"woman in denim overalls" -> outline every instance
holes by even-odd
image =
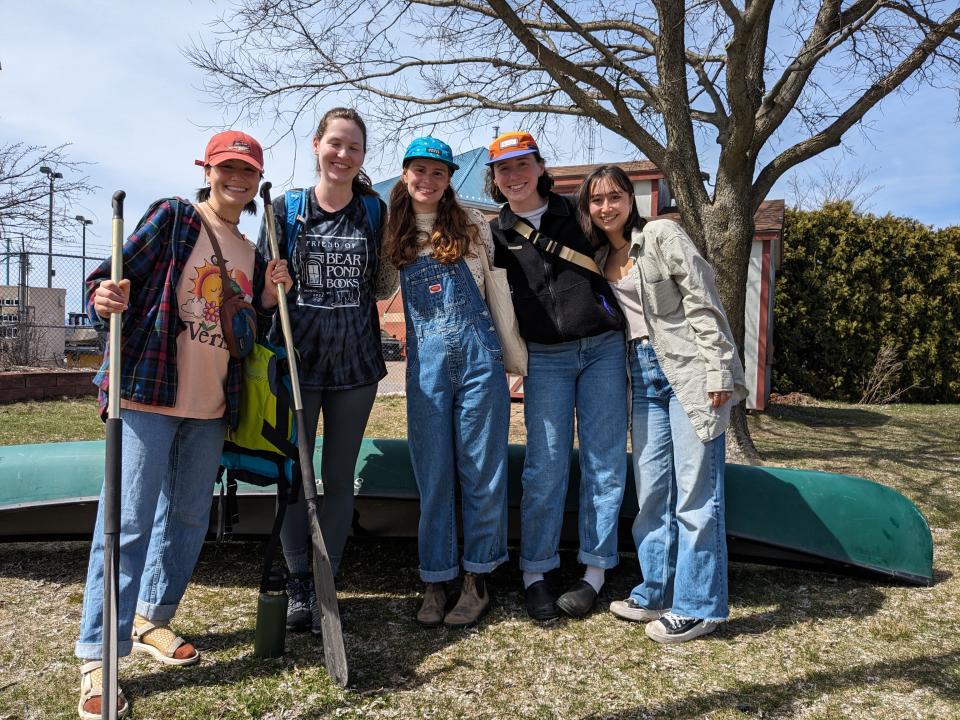
[[[507,452],[509,398],[501,347],[483,296],[483,279],[479,253],[491,254],[490,228],[477,212],[461,209],[449,181],[456,168],[449,146],[433,137],[414,139],[405,153],[401,178],[392,191],[383,258],[400,268],[407,334],[407,400],[409,449],[421,498],[419,533],[420,574],[427,587],[417,620],[421,625],[463,627],[475,624],[490,606],[484,577],[507,559]],[[464,581],[457,603],[446,613],[446,583],[459,575],[455,493],[458,482],[462,493]]]

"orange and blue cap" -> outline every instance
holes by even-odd
[[[502,134],[493,140],[489,147],[489,159],[485,164],[490,165],[502,160],[534,153],[539,153],[539,149],[535,140],[529,132],[515,131]]]

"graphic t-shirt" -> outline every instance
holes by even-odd
[[[224,388],[228,368],[229,354],[220,326],[220,311],[222,280],[214,251],[205,228],[203,228],[180,277],[176,291],[179,314],[183,328],[177,337],[177,398],[174,407],[144,405],[124,400],[121,407],[180,417],[207,419],[223,417],[226,407]],[[233,228],[219,219],[203,202],[195,206],[216,236],[226,263],[229,276],[238,284],[249,302],[253,298],[252,277],[255,259],[255,248],[250,242],[236,234]]]
[[[381,353],[379,323],[374,295],[374,284],[379,264],[380,237],[370,228],[363,202],[356,196],[342,209],[330,213],[320,207],[311,188],[301,229],[289,266],[295,287],[288,295],[294,344],[301,356],[300,383],[307,388],[346,389],[377,382],[387,374]],[[285,219],[286,209],[284,198],[278,198],[275,208],[282,255],[286,253]],[[275,319],[269,338],[273,344],[282,344],[279,322]],[[261,232],[261,247],[266,242]]]

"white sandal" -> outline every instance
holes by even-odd
[[[199,653],[194,647],[194,654],[186,658],[180,658],[174,657],[175,652],[182,646],[187,644],[185,640],[177,635],[166,626],[154,624],[141,616],[137,615],[134,620],[132,636],[133,650],[151,654],[159,663],[176,666],[186,666],[197,662],[201,658]]]
[[[78,715],[84,720],[100,720],[103,714],[99,711],[94,713],[84,709],[84,705],[91,699],[101,697],[103,680],[102,669],[102,662],[97,660],[84,663],[81,667],[80,700],[78,704]],[[123,718],[129,713],[130,707],[121,689],[118,686],[118,702],[117,718]]]

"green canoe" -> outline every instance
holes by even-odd
[[[891,488],[853,476],[789,469],[728,464],[726,471],[726,519],[731,559],[863,574],[918,585],[932,584],[932,539],[926,520],[913,503]],[[74,442],[0,447],[0,540],[90,537],[104,469],[103,442]],[[404,440],[366,439],[363,443],[357,465],[355,534],[406,537],[415,536],[418,514],[417,490]],[[235,527],[236,535],[255,536],[268,534],[274,513],[274,488],[241,484],[239,491],[240,521]],[[518,511],[524,446],[511,446],[509,457],[510,536],[515,542],[519,533]],[[566,543],[576,543],[576,510],[579,482],[578,458],[573,453],[563,538]],[[631,473],[621,513],[620,548],[633,550],[630,527],[637,508]]]

